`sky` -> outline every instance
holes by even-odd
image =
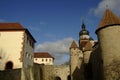
[[[69,61],[69,48],[71,44],[72,41],[75,40],[77,44],[78,43],[79,37],[79,31],[81,30],[82,20],[84,17],[84,22],[87,30],[90,32],[90,36],[94,39],[97,40],[97,35],[95,34],[95,30],[96,30],[99,23],[106,8],[108,8],[114,12],[117,16],[120,16],[120,0],[1,0],[0,3],[0,22],[19,22],[23,27],[28,29],[37,42],[35,44],[35,52],[49,52],[55,59],[55,64],[58,65],[63,64],[68,61]]]

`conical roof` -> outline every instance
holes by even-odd
[[[109,27],[107,26],[114,25],[118,25],[119,24],[120,26],[120,20],[110,9],[106,9],[106,10],[100,23],[98,26],[98,30],[97,28],[96,32],[102,28]]]
[[[92,49],[92,43],[89,41],[88,41],[85,46],[85,48],[84,46],[85,51],[91,51]]]
[[[78,47],[75,41],[73,40],[72,44],[71,44],[70,48],[78,48]]]

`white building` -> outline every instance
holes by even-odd
[[[53,57],[47,52],[38,52],[34,53],[34,63],[42,64],[47,65],[53,65],[54,63],[54,57]]]
[[[34,54],[33,55],[34,51],[34,43],[36,42],[35,40],[27,29],[23,28],[22,25],[21,25],[18,23],[0,23],[0,70],[11,69],[26,67],[34,65],[33,64]]]

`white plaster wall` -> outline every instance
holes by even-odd
[[[54,64],[53,58],[38,58],[34,58],[34,62],[39,64],[52,65]],[[44,59],[44,61],[41,60]],[[45,60],[47,59],[47,61]],[[51,59],[51,61],[49,60]]]
[[[23,40],[23,38],[24,34],[23,36],[24,32],[22,31],[7,31],[3,32],[4,31],[0,32],[0,54],[2,58],[0,61],[0,70],[4,70],[6,62],[11,61],[13,62],[13,69],[17,68],[21,68],[22,67],[22,63],[20,61],[20,55],[22,50],[23,44],[22,46]]]

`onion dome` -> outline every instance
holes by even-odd
[[[85,29],[85,24],[83,22],[81,28],[82,26],[82,30],[79,32],[79,36],[84,35],[89,35],[89,31]]]

